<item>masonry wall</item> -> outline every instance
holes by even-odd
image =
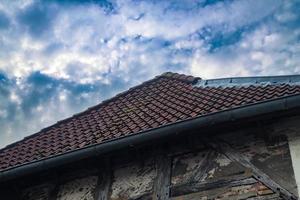
[[[120,155],[109,156],[105,159],[99,161],[101,167],[94,166],[95,169],[85,175],[78,171],[78,177],[65,178],[63,173],[58,176],[63,179],[55,182],[49,180],[24,188],[20,192],[20,200],[69,200],[73,199],[92,200],[109,199],[114,200],[137,199],[141,200],[148,199],[160,199],[189,200],[198,199],[202,200],[213,199],[287,199],[299,195],[295,177],[299,178],[299,152],[300,118],[296,117],[273,122],[267,125],[259,125],[249,128],[240,129],[223,134],[217,133],[218,137],[199,137],[200,133],[193,137],[175,141],[167,144],[154,146],[145,150],[139,149],[134,152],[130,151]]]

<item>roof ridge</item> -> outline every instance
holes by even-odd
[[[195,83],[202,79],[199,77],[194,77],[196,76],[182,74],[171,72],[166,72],[156,77],[163,77],[167,78],[174,79],[188,83],[194,84]]]

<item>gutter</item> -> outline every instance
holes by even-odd
[[[2,182],[18,178],[27,175],[50,169],[79,160],[96,156],[118,150],[126,147],[130,147],[152,140],[158,140],[167,137],[176,135],[180,132],[219,124],[249,118],[274,112],[280,112],[300,108],[300,95],[292,95],[271,100],[263,101],[256,103],[250,104],[240,107],[203,115],[195,118],[184,120],[169,124],[156,128],[140,132],[133,135],[126,136],[112,140],[99,144],[88,146],[84,148],[57,155],[40,160],[10,168],[0,172],[0,182]]]

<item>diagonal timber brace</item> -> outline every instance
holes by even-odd
[[[226,156],[231,160],[237,162],[243,166],[251,170],[255,178],[264,184],[276,193],[279,193],[284,199],[289,200],[296,200],[299,198],[294,195],[285,189],[279,184],[273,180],[266,174],[255,166],[243,155],[238,152],[234,149],[228,144],[222,141],[218,140],[215,140],[211,141],[207,141],[207,144],[220,153],[225,155]]]

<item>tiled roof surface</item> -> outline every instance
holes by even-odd
[[[85,147],[89,145],[98,144],[124,136],[135,134],[143,134],[139,132],[182,120],[190,119],[207,114],[234,108],[246,105],[289,95],[300,94],[300,85],[284,83],[273,85],[253,85],[226,87],[219,87],[201,86],[195,84],[199,78],[183,75],[168,72],[116,96],[93,107],[83,112],[61,121],[1,150],[0,151],[0,171],[49,157]]]

